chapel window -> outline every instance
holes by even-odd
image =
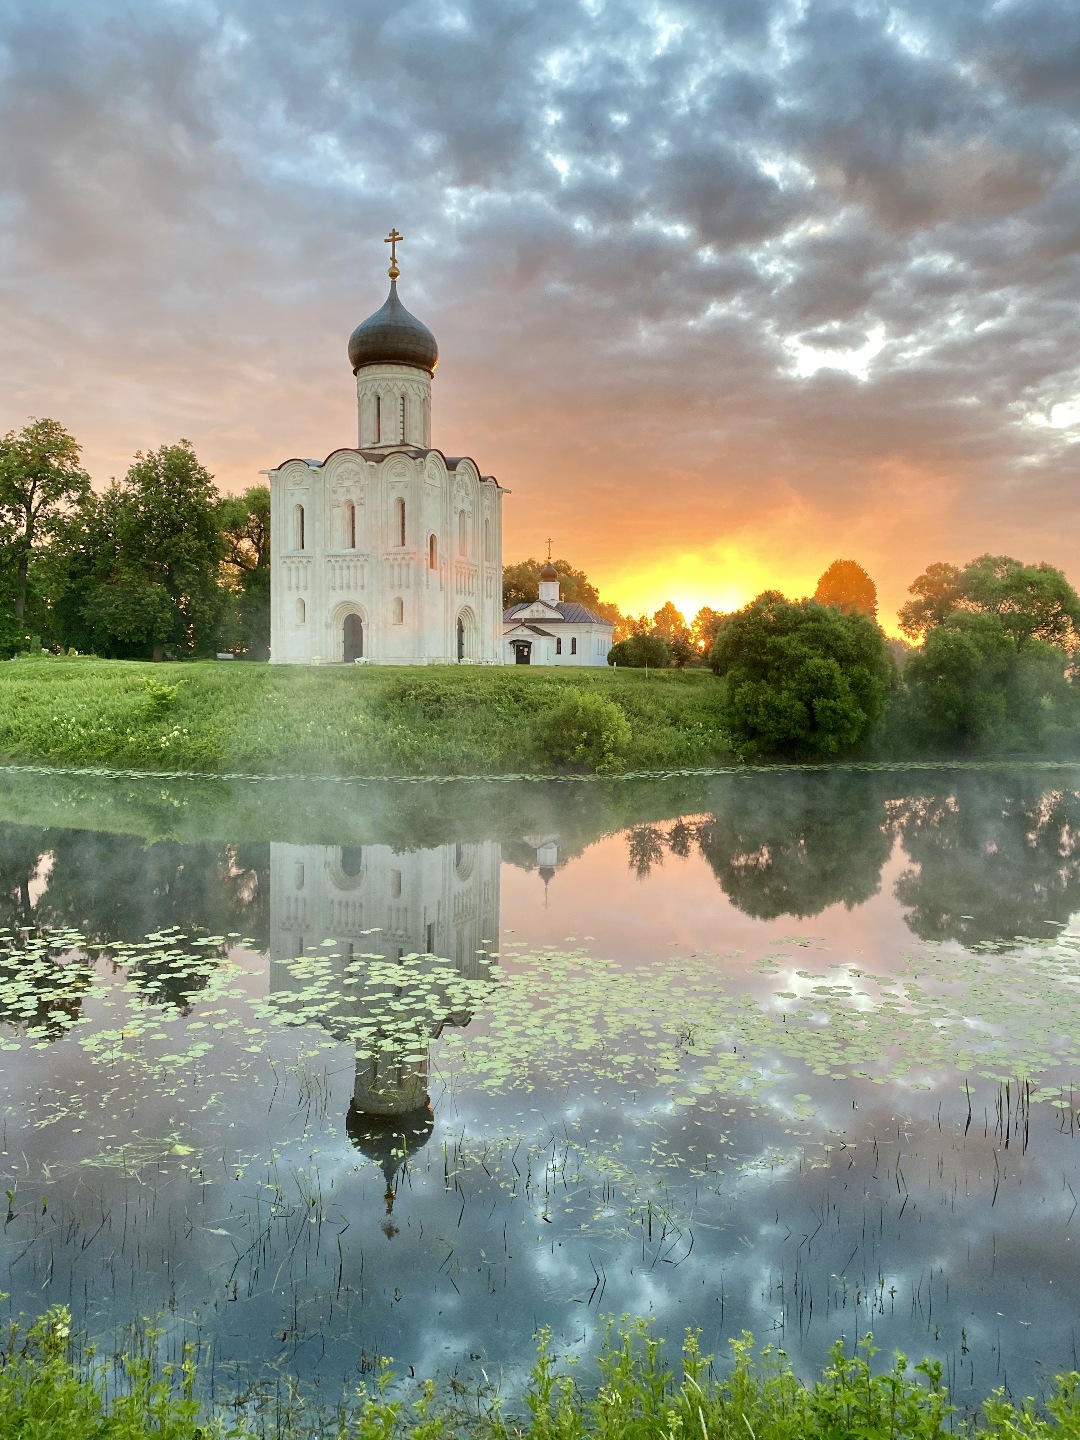
[[[404,609],[403,598],[399,596],[394,598],[393,613],[393,622],[396,624],[403,624],[404,618]]]
[[[577,655],[577,637],[571,637],[571,655]]]
[[[464,511],[459,511],[458,518],[458,547],[459,555],[463,557],[467,555],[467,527],[466,515]]]
[[[429,536],[429,555],[428,559],[429,569],[433,571],[437,569],[438,554],[437,551],[437,538],[434,533]]]
[[[296,620],[297,624],[304,624],[306,620],[306,605],[303,598],[297,598],[295,609],[296,615]]]
[[[562,652],[562,638],[558,637],[556,640],[556,654],[561,656]]]
[[[403,549],[406,543],[406,528],[405,499],[399,496],[395,501],[395,544]]]
[[[305,550],[305,514],[303,505],[297,505],[294,512],[295,524],[295,545],[298,550]]]

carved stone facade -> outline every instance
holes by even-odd
[[[502,612],[502,487],[467,458],[447,457],[430,445],[432,373],[438,357],[433,336],[400,305],[394,286],[386,305],[354,332],[349,354],[357,359],[358,448],[336,450],[324,460],[291,459],[268,472],[271,494],[271,661],[292,664],[372,662],[385,664],[504,663]],[[414,352],[416,362],[400,363],[393,357]]]

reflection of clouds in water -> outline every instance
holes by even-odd
[[[158,1166],[151,1207],[139,1180],[116,1169],[56,1173],[35,1247],[22,1219],[5,1240],[25,1257],[1,1279],[21,1303],[39,1293],[49,1240],[71,1222],[91,1233],[85,1174],[111,1216],[132,1216],[133,1251],[118,1249],[116,1221],[83,1253],[57,1251],[54,1285],[84,1292],[109,1244],[116,1287],[95,1297],[100,1332],[131,1308],[205,1309],[221,1362],[276,1362],[336,1382],[363,1350],[393,1353],[400,1368],[481,1364],[516,1377],[537,1323],[551,1322],[560,1340],[589,1347],[597,1311],[652,1310],[675,1342],[685,1324],[701,1325],[712,1350],[745,1325],[795,1351],[806,1374],[835,1336],[873,1328],[880,1344],[949,1358],[959,1387],[984,1391],[1003,1377],[997,1323],[1012,1382],[1028,1386],[1037,1360],[1064,1365],[1080,1280],[1066,1226],[1078,1179],[1072,1140],[1049,1105],[1032,1105],[1030,1143],[994,1137],[994,1090],[973,1077],[975,1120],[964,1137],[966,1097],[944,1040],[938,1069],[914,1063],[910,1077],[933,1092],[851,1078],[832,1080],[776,1040],[778,1025],[829,1037],[873,1019],[874,976],[942,988],[963,1032],[992,1019],[973,986],[990,996],[1002,965],[1014,981],[1047,960],[1044,952],[988,956],[914,946],[892,886],[905,861],[904,801],[883,804],[909,777],[862,777],[854,808],[895,848],[870,899],[849,909],[838,866],[863,820],[817,823],[807,788],[724,821],[744,847],[755,832],[783,860],[759,911],[784,896],[832,895],[810,924],[752,917],[733,904],[685,822],[666,858],[642,883],[627,870],[626,828],[596,819],[608,838],[586,844],[580,815],[543,909],[539,851],[562,829],[529,824],[528,872],[499,864],[496,841],[449,842],[410,852],[379,846],[276,845],[269,855],[272,1006],[304,1026],[270,1031],[280,1096],[260,1057],[240,1072],[228,1036],[169,1093],[133,1093],[137,1083],[116,1072],[95,1125],[119,1135],[114,1111],[147,1137],[174,1133],[179,1113],[194,1154]],[[512,1070],[496,1085],[467,1062],[491,1037],[499,996],[474,1011],[462,975],[479,977],[501,918],[516,935],[523,956],[502,973],[532,971],[572,936],[598,936],[575,964],[598,1017],[569,1047],[553,1018],[537,1035],[537,1065],[527,1081],[511,1034]],[[186,901],[205,889],[209,915],[228,913],[210,892],[243,867],[178,847],[144,857],[119,838],[110,877],[136,877],[135,895],[187,867]],[[759,1092],[752,1100],[722,1076],[696,1097],[687,1093],[720,1042],[700,1020],[710,1006],[739,1022],[767,1014],[750,1061]],[[972,804],[960,785],[935,837],[967,813],[959,850],[972,855],[980,814],[1036,812],[1013,778],[988,783]],[[621,1084],[606,1078],[607,1055],[594,1042],[637,992],[657,1002]],[[47,900],[58,909],[88,894],[86,857],[109,859],[109,843],[59,839]],[[50,1055],[20,1055],[20,1111],[33,1118],[36,1094],[71,1083],[61,1064],[74,1053],[54,1044]],[[1018,879],[1010,896],[1036,884],[1054,831],[1043,822],[1033,860],[994,841]],[[60,1126],[25,1130],[30,1170],[55,1162]],[[356,1051],[357,1028],[377,1036],[394,1015],[389,1054]],[[964,865],[953,865],[949,908],[970,915]],[[247,1161],[199,1175],[204,1156],[243,1151]],[[224,1311],[219,1288],[241,1251],[237,1296]],[[1050,1012],[1053,985],[1032,988],[1028,1019]],[[649,963],[659,976],[653,990],[634,992],[632,968]],[[134,1253],[171,1255],[170,1270],[140,1271]],[[573,1009],[576,995],[557,969],[552,1001]],[[658,1076],[638,1063],[663,1052],[677,1067]],[[270,1327],[288,1331],[294,1303],[300,1330],[278,1349]],[[768,827],[787,822],[797,840],[775,847]],[[694,820],[724,812],[723,783]],[[1037,1306],[1045,1318],[1039,1337],[1018,1327]],[[189,1247],[174,1251],[189,1213],[199,1222]],[[775,992],[807,992],[799,1017]],[[202,1109],[228,1075],[224,1111]],[[842,807],[845,790],[829,784],[815,793]],[[745,780],[759,800],[777,777]],[[940,1025],[942,1009],[925,1007],[926,1035]],[[449,959],[448,971],[425,961],[428,949]],[[691,1004],[680,997],[687,981],[701,982]],[[307,1192],[317,1196],[318,1224],[305,1210]],[[888,1023],[906,1027],[912,1001]],[[293,969],[302,950],[315,968]]]

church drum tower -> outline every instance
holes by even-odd
[[[293,458],[268,471],[271,495],[271,663],[502,663],[502,498],[507,492],[468,457],[448,457],[431,445],[431,386],[439,354],[434,335],[400,302],[396,247],[403,237],[391,230],[390,291],[383,306],[353,330],[347,353],[357,384],[358,446],[333,451],[324,461]]]

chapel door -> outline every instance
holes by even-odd
[[[515,663],[519,665],[526,665],[531,664],[531,651],[532,647],[531,642],[518,640],[512,643],[515,651]]]
[[[363,657],[364,649],[363,623],[361,617],[355,613],[350,613],[345,617],[343,629],[343,659],[345,663],[352,663]]]

